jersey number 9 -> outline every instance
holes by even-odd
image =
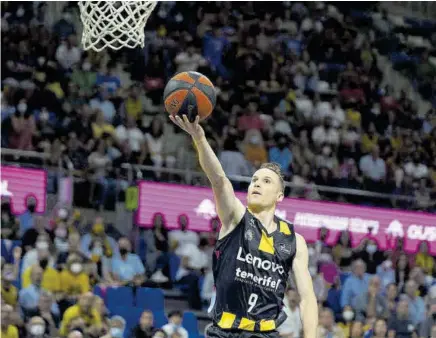
[[[250,305],[248,309],[248,313],[250,313],[254,308],[256,304],[258,299],[258,295],[254,293],[253,293],[251,294],[250,295],[248,300],[248,304]]]

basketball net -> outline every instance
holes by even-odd
[[[106,48],[110,48],[118,50],[124,47],[133,48],[139,46],[144,47],[144,28],[149,17],[156,5],[158,1],[137,1],[79,1],[80,17],[83,24],[82,42],[84,50],[88,50],[92,49],[98,52]]]

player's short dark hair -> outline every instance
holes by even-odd
[[[284,183],[284,178],[281,169],[280,165],[276,163],[272,162],[268,162],[261,165],[260,169],[268,169],[274,172],[279,178],[281,186],[281,190],[284,191],[285,184]]]

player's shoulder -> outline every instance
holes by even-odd
[[[279,229],[280,233],[291,236],[295,235],[295,232],[293,223],[289,221],[276,216],[277,222]]]

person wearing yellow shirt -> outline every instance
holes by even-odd
[[[425,273],[425,274],[432,275],[435,267],[435,258],[431,256],[428,252],[428,242],[424,241],[420,243],[419,247],[419,251],[417,255],[416,256],[415,262],[416,266],[422,268]]]
[[[41,288],[44,290],[49,291],[53,293],[56,293],[60,291],[60,280],[58,271],[51,267],[47,265],[48,263],[48,258],[44,258],[40,260],[39,265],[43,271],[42,275]],[[34,265],[29,267],[23,272],[22,277],[22,289],[29,287],[32,283],[32,271],[34,266],[38,267],[38,265]]]
[[[97,138],[101,138],[103,134],[108,134],[112,136],[114,136],[115,132],[115,128],[110,124],[105,122],[104,116],[102,112],[99,110],[98,112],[97,110],[95,122],[92,123],[92,127],[93,137],[99,139]]]
[[[247,131],[243,143],[243,150],[246,160],[252,164],[255,168],[260,167],[261,164],[267,162],[268,156],[261,133],[257,130],[253,129]]]
[[[11,324],[11,318],[13,310],[13,307],[10,305],[3,305],[1,309],[1,333],[0,337],[3,338],[19,338],[18,328],[14,325]]]
[[[368,128],[368,132],[363,134],[361,141],[361,149],[363,153],[369,153],[373,148],[373,147],[377,145],[379,140],[379,136],[377,134],[376,129],[374,123],[370,123]]]
[[[359,129],[360,129],[361,125],[361,115],[359,111],[349,108],[346,112],[346,117],[350,125]]]
[[[64,337],[68,334],[68,329],[70,322],[76,318],[80,318],[84,321],[86,328],[95,327],[99,328],[102,324],[101,316],[97,310],[94,305],[94,296],[90,291],[80,296],[77,304],[70,307],[65,311],[63,317],[60,328],[60,335]]]
[[[13,272],[13,268],[9,265],[5,265],[3,268],[2,275],[1,296],[5,303],[15,307],[17,303],[18,296],[18,292],[17,288],[11,283],[15,280],[15,276]]]
[[[124,104],[122,105],[121,110],[124,110],[124,113],[126,117],[130,117],[136,121],[141,120],[142,117],[143,107],[141,99],[139,95],[139,88],[136,86],[132,86],[129,92],[129,96],[124,100]]]
[[[61,286],[61,290],[65,296],[71,299],[90,291],[90,282],[89,277],[84,270],[84,267],[79,256],[75,255],[71,255],[67,260],[66,266],[60,274]]]

